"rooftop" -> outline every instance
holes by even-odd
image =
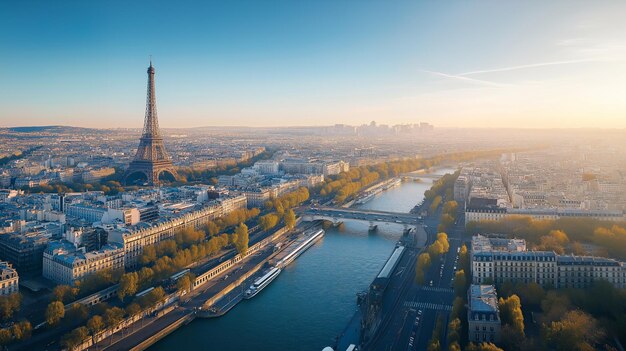
[[[498,313],[498,300],[496,290],[493,285],[480,285],[472,284],[470,287],[470,295],[469,300],[470,312]]]

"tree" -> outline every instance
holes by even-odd
[[[284,218],[285,226],[290,229],[291,229],[295,226],[296,222],[296,217],[294,211],[291,209],[289,209],[289,210],[285,212]]]
[[[114,327],[118,325],[124,318],[125,313],[124,310],[118,307],[113,307],[111,308],[106,310],[103,317],[104,321],[108,327]]]
[[[123,273],[123,269],[106,269],[87,276],[84,279],[77,283],[82,294],[87,294],[96,291],[113,284],[119,281],[120,278]]]
[[[236,227],[235,231],[236,239],[235,246],[239,254],[243,256],[247,254],[249,238],[248,227],[243,223]]]
[[[452,309],[450,316],[450,320],[451,319],[459,318],[464,315],[465,301],[463,297],[458,296],[456,296],[453,302]]]
[[[57,285],[53,290],[53,295],[52,299],[55,301],[60,301],[64,303],[68,303],[74,299],[78,293],[78,288],[67,285]]]
[[[505,351],[495,345],[496,344],[483,342],[484,343],[482,343],[478,345],[471,343],[467,344],[466,351]]]
[[[272,213],[259,217],[259,224],[264,231],[266,231],[270,229],[275,227],[278,223],[279,219],[277,215]]]
[[[147,267],[142,267],[138,272],[138,285],[142,287],[146,286],[150,283],[152,282],[154,276],[154,272],[151,268]]]
[[[21,321],[21,322],[15,323],[11,328],[11,332],[13,336],[14,339],[18,341],[30,338],[32,333],[32,327],[29,321]]]
[[[11,331],[8,329],[3,329],[5,328],[1,329],[0,330],[0,345],[4,345],[3,346],[7,345],[12,342],[13,338]]]
[[[520,349],[524,340],[524,335],[520,334],[519,331],[510,325],[507,324],[501,327],[501,341],[503,345],[507,351],[516,351]]]
[[[440,222],[441,222],[440,227],[441,225],[441,231],[443,231],[447,230],[452,227],[453,224],[455,220],[455,218],[449,214],[447,213],[445,213],[441,215]]]
[[[46,321],[50,326],[54,326],[58,324],[61,319],[65,316],[65,311],[63,303],[59,301],[52,301],[47,307],[45,314]]]
[[[448,237],[446,233],[445,232],[441,232],[437,234],[437,241],[440,242],[443,248],[443,253],[447,253],[449,250],[449,246]]]
[[[140,264],[143,265],[147,265],[157,260],[157,256],[156,249],[154,245],[149,245],[145,247],[144,248],[142,254],[140,257]]]
[[[456,350],[460,350],[459,342],[460,340],[461,326],[461,322],[459,318],[454,318],[449,322],[448,327],[448,334],[447,338],[448,342],[449,345],[456,344],[457,346]]]
[[[418,256],[418,257],[416,265],[416,280],[418,284],[423,284],[426,270],[430,267],[431,261],[430,255],[427,253],[423,253]]]
[[[437,318],[437,319],[435,327],[432,332],[432,336],[427,347],[427,351],[441,351],[440,336],[443,326],[443,319],[441,315]]]
[[[546,294],[542,286],[534,282],[529,283],[516,285],[514,288],[517,292],[518,295],[525,306],[539,307]]]
[[[141,312],[141,308],[139,304],[135,303],[132,303],[128,305],[125,310],[127,315],[132,317],[133,316]]]
[[[89,331],[85,326],[79,327],[71,331],[72,332],[65,335],[62,341],[62,345],[66,347],[67,349],[71,350],[82,343],[89,335]]]
[[[77,303],[73,303],[67,312],[64,318],[66,320],[69,322],[74,323],[78,321],[82,321],[87,319],[89,315],[89,308],[83,304]]]
[[[467,291],[466,287],[467,285],[467,279],[465,273],[463,269],[462,269],[455,271],[455,275],[453,285],[456,296],[461,297],[465,296]]]
[[[134,295],[137,291],[138,287],[138,273],[134,272],[124,274],[120,279],[117,294],[118,298],[123,301],[126,296],[130,296]]]
[[[519,334],[523,339],[524,333],[524,320],[521,308],[521,301],[517,295],[514,294],[505,299],[503,298],[499,298],[500,317],[503,323],[511,326],[515,332],[519,333]]]
[[[566,313],[561,321],[554,321],[548,326],[546,326],[544,331],[547,343],[557,351],[566,350],[593,350],[595,344],[599,342],[605,335],[604,331],[599,325],[597,321],[587,313],[578,310],[574,310]]]
[[[567,311],[571,309],[571,302],[567,296],[556,291],[548,291],[545,298],[541,302],[541,308],[543,312],[542,319],[544,323],[548,323],[559,320],[564,316]]]
[[[443,208],[443,212],[449,214],[454,217],[454,216],[456,213],[458,207],[458,203],[456,201],[452,200],[445,202]]]
[[[212,221],[210,221],[206,224],[205,229],[205,230],[209,236],[214,236],[218,234],[220,230],[220,228]]]
[[[541,236],[540,240],[540,244],[535,248],[539,250],[549,251],[553,251],[559,254],[563,254],[565,251],[563,245],[557,237],[550,235],[544,235],[546,236]],[[554,232],[561,232],[559,231],[551,231]]]
[[[178,279],[176,286],[177,284],[177,291],[182,295],[183,295],[191,291],[191,287],[192,283],[190,278],[189,275],[186,275]]]
[[[560,230],[552,230],[549,232],[549,236],[553,238],[557,242],[562,245],[568,244],[569,240],[569,239],[567,235],[564,231]]]
[[[587,254],[586,250],[580,242],[573,242],[571,245],[572,254],[581,256]]]
[[[430,213],[433,214],[437,209],[441,203],[442,199],[442,197],[438,195],[433,199],[431,204],[430,207]]]
[[[162,301],[165,296],[165,292],[163,288],[159,286],[154,289],[147,294],[139,298],[138,301],[139,305],[144,309],[151,307]]]
[[[427,351],[441,351],[441,347],[440,342],[438,339],[431,339],[427,347]]]
[[[470,262],[468,250],[466,245],[464,244],[460,247],[459,254],[459,267],[465,271],[465,272],[469,272],[471,267],[470,266]]]
[[[14,293],[8,296],[0,296],[0,316],[4,321],[11,319],[15,313],[15,312],[19,311],[21,304],[22,297],[20,293]]]
[[[98,315],[96,315],[91,318],[88,321],[86,325],[89,330],[93,336],[97,335],[97,333],[103,329],[105,325],[104,321],[102,317]]]
[[[431,257],[431,260],[436,260],[440,255],[444,253],[444,248],[440,241],[438,240],[432,243],[428,248],[428,252]]]

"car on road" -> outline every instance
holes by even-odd
[[[432,287],[433,285],[433,281],[431,280],[429,285]]]

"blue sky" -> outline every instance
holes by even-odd
[[[138,1],[2,1],[0,5],[0,126],[60,124],[93,127],[142,127],[148,58],[152,55],[157,74],[157,100],[161,127],[182,127],[225,125],[248,125],[253,126],[359,124],[372,120],[391,124],[427,121],[439,126],[462,127],[626,127],[626,100],[623,89],[626,78],[626,2],[620,1],[444,1],[297,1],[142,2]]]

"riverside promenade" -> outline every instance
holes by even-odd
[[[152,316],[146,317],[119,331],[89,347],[90,350],[124,351],[129,350],[137,351],[146,349],[181,326],[189,323],[196,318],[210,317],[210,307],[229,293],[234,292],[266,265],[267,261],[275,254],[274,247],[276,243],[288,240],[287,230],[283,228],[274,233],[264,245],[254,252],[249,254],[236,264],[216,275],[201,285],[197,286],[189,293],[180,297],[178,302]]]

